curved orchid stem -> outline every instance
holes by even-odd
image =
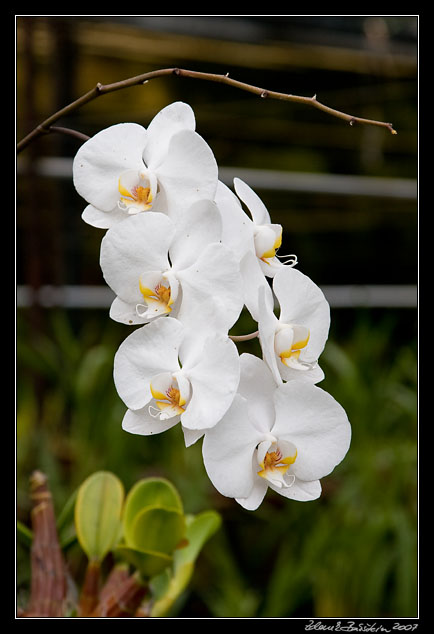
[[[249,334],[243,335],[231,335],[228,337],[234,341],[234,342],[238,342],[250,340],[255,338],[258,337],[259,331],[255,331],[255,332]]]
[[[83,141],[87,141],[90,137],[76,130],[68,128],[56,126],[50,126],[49,131],[52,132],[56,132],[71,136],[79,139]]]
[[[207,73],[177,68],[167,68],[153,71],[110,84],[104,85],[99,83],[91,90],[70,104],[61,109],[42,122],[17,144],[17,152],[22,151],[27,145],[40,136],[55,131],[66,131],[59,128],[53,130],[52,125],[62,117],[76,110],[87,103],[102,95],[132,86],[146,83],[150,80],[161,76],[173,75],[222,83],[254,94],[262,98],[268,98],[300,103],[314,107],[332,116],[345,120],[352,126],[359,124],[372,125],[385,128],[393,134],[397,134],[391,123],[357,117],[334,109],[321,103],[316,99],[316,95],[309,97],[300,96],[268,90],[229,78],[228,74],[224,75]]]

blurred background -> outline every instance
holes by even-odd
[[[331,305],[332,322],[329,340],[320,362],[327,378],[319,385],[332,394],[347,411],[353,430],[352,446],[345,460],[324,481],[320,500],[295,504],[269,492],[260,509],[252,514],[216,492],[206,478],[199,443],[186,450],[178,427],[151,439],[131,436],[120,429],[125,409],[114,388],[112,376],[113,353],[130,331],[107,318],[111,295],[104,283],[98,263],[102,232],[84,223],[80,217],[85,204],[72,185],[72,159],[81,141],[58,133],[39,138],[20,153],[17,165],[16,254],[17,315],[16,474],[17,519],[29,525],[28,479],[34,468],[47,472],[58,512],[76,488],[95,469],[111,470],[121,478],[127,490],[141,477],[157,474],[170,478],[181,493],[187,512],[214,508],[223,515],[223,527],[204,548],[190,590],[176,608],[177,617],[363,617],[416,617],[418,613],[417,524],[417,471],[418,91],[418,17],[408,16],[16,16],[16,135],[18,141],[39,123],[101,82],[107,84],[161,68],[175,67],[220,74],[270,90],[318,98],[324,104],[353,115],[392,123],[398,134],[372,126],[353,126],[307,106],[257,97],[227,85],[171,76],[100,97],[56,123],[90,136],[112,124],[131,120],[146,126],[162,107],[181,99],[194,108],[198,131],[213,149],[223,182],[231,186],[234,175],[244,179],[261,197],[275,222],[284,225],[282,252],[297,254],[300,269],[322,288]],[[29,587],[28,552],[17,544],[18,603],[25,604]],[[72,545],[68,552],[70,569],[80,582],[83,566],[82,554]],[[244,315],[232,333],[250,332],[249,318]],[[259,354],[256,343],[245,343],[238,350]]]

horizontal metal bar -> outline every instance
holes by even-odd
[[[230,186],[235,176],[249,184],[255,189],[309,193],[318,193],[340,195],[410,199],[417,200],[417,181],[412,179],[371,177],[354,175],[342,175],[277,171],[242,168],[219,168],[219,176],[221,180]]]
[[[231,187],[233,183],[233,178],[237,177],[244,181],[256,190],[289,191],[307,193],[323,193],[327,194],[408,199],[416,200],[418,192],[417,180],[413,179],[372,177],[355,175],[344,175],[279,171],[232,167],[219,167],[219,177],[222,182]],[[65,157],[42,157],[32,167],[39,176],[72,180],[72,159]],[[19,175],[25,173],[26,166],[25,159],[18,161],[17,171]]]
[[[416,285],[326,285],[321,287],[332,308],[355,308],[360,307],[381,308],[416,308],[418,304],[418,293]],[[29,286],[18,286],[16,296],[18,308],[24,308],[36,304],[46,308],[55,307],[78,309],[108,308],[115,296],[110,287],[100,286],[77,286],[69,285],[56,287],[56,286],[45,285],[34,291]]]

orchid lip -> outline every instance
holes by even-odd
[[[155,400],[155,405],[150,405],[148,409],[152,416],[161,420],[166,420],[175,416],[181,416],[185,411],[191,396],[191,386],[189,380],[184,377],[181,373],[171,374],[173,373],[163,373],[154,377],[151,382],[150,388],[152,396]]]
[[[256,228],[254,238],[256,255],[265,263],[269,264],[269,260],[275,257],[277,251],[280,247],[282,242],[282,230],[276,233],[271,226],[261,225]]]
[[[127,170],[120,175],[118,182],[118,190],[121,196],[118,202],[119,208],[131,215],[151,209],[157,193],[157,181],[156,176],[149,170],[145,169],[140,171],[132,170]]]
[[[260,443],[257,448],[257,457],[258,463],[261,468],[256,474],[265,479],[278,488],[288,487],[292,486],[295,480],[295,475],[287,473],[291,466],[296,461],[297,455],[297,449],[292,443],[284,441],[276,441],[272,442],[268,439]]]
[[[299,361],[301,351],[307,346],[310,336],[310,330],[305,326],[294,324],[281,324],[276,331],[274,339],[274,348],[277,355],[285,366],[300,370],[309,370],[313,364]]]
[[[145,304],[136,304],[136,313],[143,318],[151,318],[168,314],[172,311],[172,307],[178,296],[178,282],[176,278],[170,270],[163,273],[158,271],[151,271],[144,274],[139,278],[139,288],[144,300]],[[143,312],[140,311],[144,308]]]

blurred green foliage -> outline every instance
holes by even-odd
[[[350,451],[343,462],[322,483],[324,492],[318,501],[303,503],[288,501],[270,491],[261,507],[254,513],[243,510],[235,501],[221,497],[208,481],[202,462],[200,441],[186,450],[179,426],[153,438],[129,435],[120,428],[125,408],[115,390],[112,377],[113,355],[126,334],[124,327],[109,320],[105,314],[97,311],[43,310],[42,328],[35,330],[30,311],[19,311],[17,357],[17,490],[18,520],[29,526],[28,477],[35,467],[47,473],[58,513],[70,495],[89,474],[100,469],[114,471],[129,489],[141,477],[160,476],[170,479],[179,491],[188,514],[212,507],[222,515],[223,526],[205,547],[186,595],[176,607],[178,616],[245,617],[413,617],[417,615],[417,338],[413,330],[414,312],[334,311],[331,335],[320,361],[327,377],[320,385],[342,404],[351,420],[353,435]],[[18,574],[19,596],[24,597],[29,588],[29,569],[18,543]],[[67,549],[68,562],[72,570],[81,569],[83,555],[74,547]],[[258,353],[255,342],[247,342],[238,348]]]

